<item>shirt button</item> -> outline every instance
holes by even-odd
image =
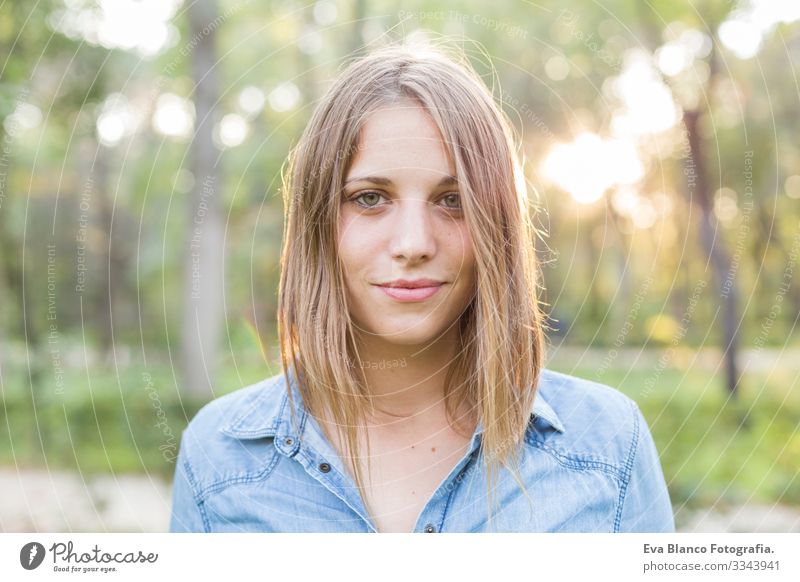
[[[331,466],[327,463],[321,463],[319,466],[320,471],[324,473],[328,473],[331,469]]]
[[[292,438],[286,438],[285,441],[284,440],[286,446],[292,446],[294,441],[293,440]]]
[[[424,532],[427,533],[433,533],[436,531],[434,526],[431,524],[427,524],[424,529]]]

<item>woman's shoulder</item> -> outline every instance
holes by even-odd
[[[649,436],[649,430],[638,406],[634,400],[617,389],[602,383],[543,368],[540,375],[536,398],[541,400],[538,407],[549,411],[554,420],[550,425],[558,424],[562,430],[552,431],[535,431],[532,443],[548,448],[564,457],[590,462],[604,463],[621,471],[628,466],[640,440],[645,433]]]
[[[571,424],[576,423],[584,423],[587,414],[598,420],[612,420],[629,415],[632,408],[638,407],[634,400],[616,388],[603,383],[544,368],[541,372],[538,387],[538,391],[564,422]]]
[[[193,432],[206,435],[217,432],[241,434],[247,436],[265,432],[269,427],[269,422],[262,422],[265,418],[273,416],[279,412],[285,392],[285,383],[283,374],[278,374],[255,383],[238,389],[214,399],[202,407],[192,419],[186,429]],[[256,426],[252,421],[258,421]]]
[[[262,466],[264,460],[260,456],[272,454],[274,447],[259,447],[263,440],[274,437],[279,429],[280,418],[286,403],[285,376],[278,374],[214,399],[197,412],[181,435],[179,461],[185,463],[195,473],[199,481],[214,482],[248,472],[251,464],[255,467]]]
[[[535,430],[527,440],[528,444],[551,456],[566,470],[600,474],[617,482],[613,531],[674,531],[674,524],[668,492],[658,453],[647,423],[635,401],[615,388],[601,383],[565,374],[544,370],[541,375],[537,395],[561,426],[562,430]]]

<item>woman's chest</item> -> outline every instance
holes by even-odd
[[[354,483],[334,471],[320,472],[317,467],[324,458],[301,449],[294,457],[277,456],[267,472],[239,475],[213,487],[204,499],[203,510],[212,531],[337,532],[367,532],[373,530],[368,521],[379,531],[412,532],[422,516],[421,525],[434,524],[444,532],[474,532],[613,531],[620,494],[619,482],[605,471],[592,466],[565,466],[550,454],[530,450],[522,456],[519,468],[527,496],[506,470],[500,472],[493,488],[494,497],[499,504],[491,524],[487,522],[487,485],[484,467],[477,454],[465,462],[460,470],[446,478],[466,452],[466,445],[463,453],[453,454],[449,462],[439,464],[428,459],[421,463],[415,457],[381,455],[392,462],[373,462],[373,475],[360,493],[354,490]],[[371,505],[361,510],[362,501]]]
[[[381,532],[412,532],[423,508],[437,489],[465,455],[470,440],[453,432],[415,440],[411,442],[399,440],[381,441],[370,450],[369,463],[362,462],[361,466],[364,479],[363,498],[375,526]]]

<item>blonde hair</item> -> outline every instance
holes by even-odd
[[[480,455],[487,469],[489,516],[495,479],[500,467],[507,467],[525,492],[518,470],[518,453],[528,425],[544,353],[544,317],[538,302],[538,276],[533,241],[535,233],[528,211],[528,198],[512,127],[485,85],[460,51],[450,54],[440,48],[392,45],[355,60],[345,69],[318,104],[299,141],[290,154],[284,180],[285,222],[278,307],[278,327],[282,368],[288,379],[292,369],[305,407],[318,419],[324,410],[333,417],[360,492],[364,484],[357,462],[359,428],[364,419],[365,403],[372,403],[360,366],[349,362],[360,362],[345,298],[343,274],[337,258],[337,235],[341,195],[349,165],[359,145],[359,136],[367,115],[382,105],[410,98],[422,105],[437,125],[454,161],[464,214],[473,244],[477,284],[474,297],[460,319],[461,349],[449,367],[445,383],[445,406],[451,423],[460,402],[467,402],[484,426]]]

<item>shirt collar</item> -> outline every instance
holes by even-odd
[[[220,429],[224,434],[241,439],[251,439],[277,435],[280,432],[290,430],[292,419],[283,373],[257,383],[250,392],[246,394],[238,404],[230,420]],[[532,410],[532,423],[539,423],[563,433],[565,429],[558,415],[547,401],[544,394],[549,375],[541,374]],[[302,400],[293,375],[290,373],[290,383],[298,422],[302,424],[305,420],[305,410],[302,405]],[[476,436],[483,431],[480,423],[476,431]]]
[[[541,377],[534,402],[532,413],[535,422],[537,418],[542,420],[551,427],[562,434],[565,430],[563,424],[555,411],[546,400],[542,390],[545,378]]]

